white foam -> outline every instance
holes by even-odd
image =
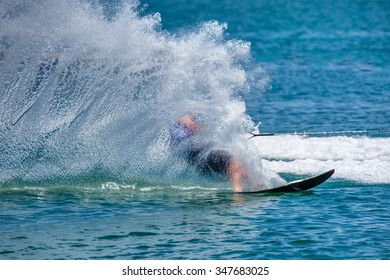
[[[300,136],[273,136],[271,137],[258,137],[251,140],[255,144],[259,151],[264,168],[272,170],[279,173],[283,172],[299,174],[317,174],[329,169],[337,169],[333,178],[337,178],[356,181],[364,183],[381,184],[390,184],[390,138],[347,137],[312,137],[308,138]]]
[[[106,182],[101,185],[101,189],[106,190],[106,189],[111,190],[131,189],[134,190],[136,187],[136,185],[127,185],[119,184],[115,182]]]

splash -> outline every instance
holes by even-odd
[[[245,133],[253,129],[253,123],[245,112],[246,108],[241,96],[252,92],[253,87],[262,90],[269,79],[262,69],[251,61],[250,44],[239,40],[227,40],[224,35],[226,24],[210,21],[175,35],[163,30],[159,13],[141,16],[142,7],[138,1],[127,1],[119,5],[115,14],[108,19],[100,6],[84,1],[66,1],[52,0],[28,1],[3,1],[0,17],[0,82],[2,86],[0,100],[0,151],[0,183],[12,180],[31,181],[75,181],[94,178],[99,181],[127,181],[133,178],[162,178],[167,180],[180,177],[188,172],[188,166],[172,159],[167,142],[167,125],[183,112],[194,111],[207,116],[207,126],[211,128],[208,135],[218,146],[233,148],[261,173],[261,166],[254,150],[248,144]]]

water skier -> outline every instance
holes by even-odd
[[[241,161],[229,151],[224,149],[213,149],[212,144],[208,144],[202,137],[203,126],[201,120],[202,118],[199,114],[189,113],[179,117],[175,123],[171,126],[170,131],[171,146],[175,152],[185,159],[199,171],[202,173],[216,173],[225,176],[229,179],[231,187],[234,192],[243,192],[243,184],[246,180],[250,184],[253,189],[260,189],[260,184],[250,176],[249,171]]]

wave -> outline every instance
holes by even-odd
[[[317,174],[326,170],[332,169],[336,169],[333,178],[370,184],[390,184],[390,175],[388,171],[390,167],[390,138],[348,137],[344,136],[330,137],[307,137],[290,135],[288,136],[264,137],[259,137],[253,140],[259,151],[264,168],[272,170],[279,173],[310,174]]]
[[[246,112],[244,96],[263,92],[271,82],[269,76],[252,58],[250,43],[239,40],[226,39],[225,32],[228,25],[211,20],[173,33],[162,29],[160,13],[149,14],[138,1],[119,1],[108,17],[103,7],[92,1],[76,1],[45,0],[33,1],[2,1],[0,16],[0,81],[2,87],[0,99],[0,183],[11,185],[26,182],[97,182],[102,185],[108,182],[126,186],[144,180],[152,182],[169,182],[170,187],[181,180],[197,182],[196,173],[183,161],[177,160],[169,151],[167,129],[172,121],[185,112],[194,111],[206,117],[207,137],[216,147],[234,150],[267,186],[282,181],[276,173],[314,174],[336,167],[335,178],[371,183],[390,183],[389,167],[390,155],[388,138],[343,137],[309,138],[294,136],[260,137],[249,141],[247,132],[257,129]]]

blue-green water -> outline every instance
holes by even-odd
[[[313,191],[302,194],[271,196],[238,196],[224,195],[198,190],[183,191],[179,194],[171,190],[139,194],[141,190],[130,192],[123,190],[97,193],[57,190],[30,190],[2,192],[2,240],[1,251],[3,259],[227,259],[388,259],[390,253],[388,232],[389,228],[389,196],[388,185],[365,185],[331,182]]]
[[[390,259],[390,139],[388,133],[373,133],[366,135],[328,135],[321,137],[305,137],[293,135],[247,139],[245,133],[261,121],[260,131],[268,132],[331,131],[365,129],[390,129],[390,3],[386,1],[247,1],[148,1],[148,7],[125,8],[120,1],[100,1],[89,7],[76,1],[42,1],[35,5],[26,1],[5,1],[1,16],[0,41],[0,81],[3,87],[0,98],[0,236],[0,259]],[[167,150],[165,128],[182,111],[195,110],[214,117],[208,123],[216,129],[208,135],[225,147],[231,147],[253,165],[263,184],[270,185],[283,178],[289,181],[335,168],[336,172],[331,180],[308,192],[276,195],[230,195],[228,182],[201,177],[183,162],[176,160]]]

